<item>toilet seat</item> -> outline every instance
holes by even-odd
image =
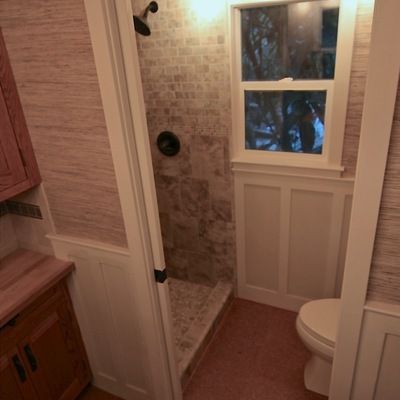
[[[298,322],[307,333],[315,339],[329,347],[333,348],[335,347],[338,322],[340,314],[340,299],[323,299],[319,300],[311,301],[302,306],[299,312],[298,318]]]

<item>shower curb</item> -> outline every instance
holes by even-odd
[[[233,292],[233,285],[229,283],[218,282],[208,297],[205,303],[198,314],[198,316],[184,336],[181,341],[181,345],[186,348],[183,351],[179,349],[179,374],[181,381],[182,387],[185,388],[198,364],[205,350],[219,326],[234,297]],[[185,347],[185,342],[188,344]]]

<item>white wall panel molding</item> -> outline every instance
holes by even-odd
[[[94,378],[94,385],[121,397],[142,400],[153,398],[152,392],[149,388],[150,382],[148,378],[148,356],[145,352],[145,345],[143,328],[139,324],[140,319],[139,300],[135,298],[136,288],[140,283],[134,269],[135,261],[131,258],[129,250],[100,243],[57,235],[48,235],[54,247],[56,257],[73,261],[76,267],[69,281],[69,288],[89,358]]]
[[[335,297],[340,291],[346,245],[350,214],[349,210],[353,189],[353,180],[316,177],[296,176],[282,174],[258,174],[235,171],[235,194],[237,229],[238,287],[239,297],[292,310],[298,310],[301,305],[314,298]]]
[[[149,383],[147,389],[154,400],[180,400],[182,396],[173,349],[172,329],[167,285],[157,284],[154,278],[154,270],[165,267],[149,142],[135,35],[132,19],[133,12],[131,0],[84,0],[85,5],[108,133],[127,238],[129,254],[129,266],[125,271],[130,287],[122,286],[129,293],[134,293],[137,304],[134,315],[143,330],[143,347],[147,364],[141,365],[142,370],[148,375]],[[114,285],[115,296],[121,296],[119,285]],[[111,269],[107,267],[107,272],[114,276]],[[122,318],[127,315],[114,313]],[[121,309],[129,314],[129,309]],[[121,286],[127,281],[121,280]],[[137,398],[130,394],[129,398]],[[137,345],[130,344],[134,349]]]
[[[355,374],[351,398],[353,400],[398,400],[400,392],[400,371],[399,367],[400,353],[400,306],[371,301],[366,304],[363,322],[363,328],[358,355],[356,372]]]

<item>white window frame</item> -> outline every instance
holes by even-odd
[[[304,0],[229,0],[229,14],[231,53],[232,126],[233,130],[232,151],[232,161],[234,165],[255,164],[267,166],[298,167],[314,169],[339,176],[344,169],[341,164],[347,106],[350,81],[357,5],[357,0],[340,0],[338,36],[336,55],[335,77],[331,80],[255,81],[242,81],[241,32],[241,17],[240,13],[241,9],[296,3]],[[325,112],[325,133],[322,155],[313,154],[251,150],[245,148],[245,113],[244,94],[246,90],[268,91],[273,90],[323,90],[327,92]],[[307,0],[310,2],[319,0]]]

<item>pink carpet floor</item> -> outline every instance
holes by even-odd
[[[236,299],[228,313],[220,329],[212,341],[186,389],[184,395],[184,400],[326,400],[326,397],[308,391],[304,388],[303,379],[304,366],[309,357],[309,353],[298,338],[295,328],[296,313],[291,312],[243,300]]]

